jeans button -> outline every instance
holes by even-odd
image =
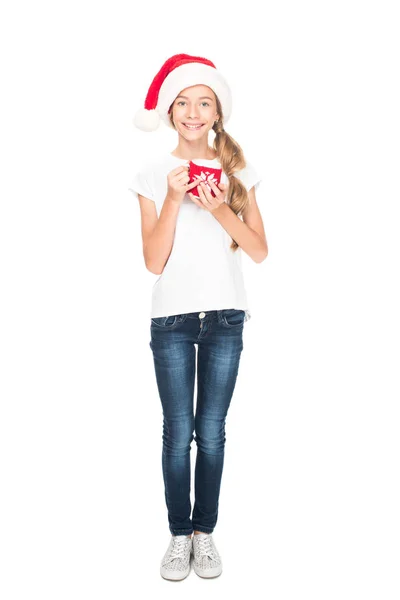
[[[201,319],[203,319],[205,317],[205,313],[204,312],[200,312],[199,317]]]

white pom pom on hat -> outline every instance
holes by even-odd
[[[156,130],[159,126],[160,122],[160,115],[156,109],[150,109],[140,108],[136,113],[134,119],[134,123],[136,127],[144,131],[152,131]]]
[[[162,119],[168,127],[173,128],[169,115],[170,106],[181,91],[188,87],[201,84],[210,87],[221,102],[224,124],[229,120],[232,108],[232,97],[230,88],[225,79],[210,60],[200,57],[183,54],[178,54],[167,59],[152,81],[145,99],[144,108],[140,108],[136,113],[133,120],[134,125],[141,130],[148,132],[157,130]]]

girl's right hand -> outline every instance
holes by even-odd
[[[187,183],[190,181],[188,170],[189,170],[189,165],[182,165],[177,167],[170,172],[167,177],[168,181],[168,190],[167,195],[172,201],[180,204],[183,200],[186,192],[190,191],[190,190],[198,185],[198,181],[196,178],[191,184]]]

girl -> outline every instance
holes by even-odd
[[[241,265],[241,248],[258,264],[266,258],[268,250],[262,219],[256,202],[255,191],[261,180],[253,167],[245,160],[242,149],[223,128],[231,114],[231,94],[228,84],[210,60],[201,57],[179,54],[168,59],[154,78],[146,97],[144,108],[136,112],[134,124],[144,131],[156,131],[161,119],[178,133],[178,144],[173,152],[153,158],[135,175],[130,188],[140,203],[144,259],[147,269],[160,276],[153,286],[150,332],[156,379],[163,412],[163,436],[162,467],[171,540],[161,563],[161,577],[174,580],[183,579],[189,574],[191,553],[195,572],[201,577],[217,577],[222,571],[222,563],[212,535],[217,522],[225,442],[225,421],[235,386],[243,343],[243,323],[250,318]],[[193,438],[197,446],[195,473],[195,500],[192,518],[190,495],[191,480],[190,451]],[[189,161],[201,171],[201,176],[190,180]],[[197,391],[196,414],[193,413],[196,366],[197,370]],[[207,143],[210,129],[215,133],[213,147]],[[221,182],[214,176],[221,168]]]

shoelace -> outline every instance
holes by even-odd
[[[212,545],[212,543],[211,539],[208,535],[207,537],[201,537],[198,541],[198,549],[200,556],[204,556],[202,555],[208,556],[213,559],[217,559],[217,556]]]
[[[190,540],[190,538],[186,537],[186,539],[183,539],[179,536],[174,536],[173,539],[173,546],[171,550],[171,552],[168,559],[172,560],[176,558],[183,558],[184,556],[187,544]]]

